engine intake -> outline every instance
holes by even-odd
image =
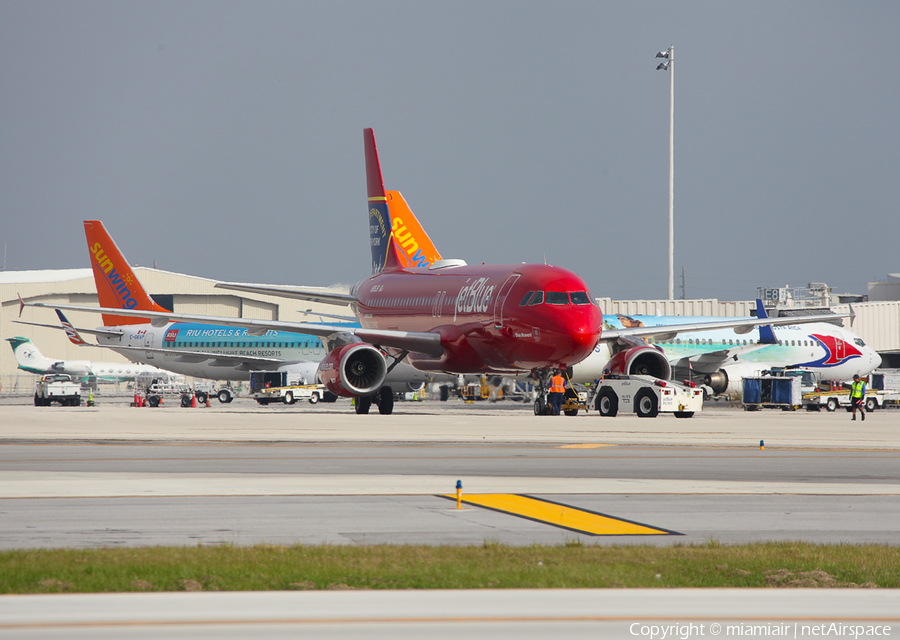
[[[363,343],[355,343],[336,348],[324,358],[319,365],[317,373],[320,380],[330,392],[342,397],[358,397],[373,395],[383,386],[387,371],[385,358],[380,351],[371,345]]]
[[[611,358],[607,366],[611,373],[623,375],[647,375],[662,379],[669,379],[671,375],[671,367],[663,352],[651,346],[635,346],[617,353]]]

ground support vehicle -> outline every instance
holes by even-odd
[[[795,410],[802,405],[801,378],[785,375],[763,375],[743,378],[743,385],[742,402],[746,411],[755,411],[761,408],[780,408],[784,410]]]
[[[195,383],[194,390],[196,394],[198,402],[205,403],[208,398],[217,398],[220,403],[228,403],[232,402],[235,396],[234,390],[228,385],[219,387],[213,382]]]
[[[145,398],[150,407],[157,407],[167,399],[171,402],[178,401],[182,407],[191,407],[195,396],[194,390],[190,386],[183,382],[179,381],[165,381],[163,382],[155,382],[149,385],[145,391]],[[202,392],[196,393],[196,401],[200,404],[205,404],[207,399],[204,393],[201,401],[201,396]]]
[[[81,400],[81,386],[80,381],[75,381],[70,375],[57,373],[42,376],[36,386],[34,400],[34,406],[50,406],[53,402],[57,402],[62,406],[80,406]]]
[[[315,404],[324,399],[326,391],[324,386],[320,384],[306,384],[304,379],[296,374],[282,371],[252,371],[250,377],[249,397],[253,398],[261,405],[267,405],[273,402],[288,404],[294,404],[297,400],[306,399],[310,404]]]
[[[465,401],[487,400],[493,402],[503,399],[504,393],[501,379],[497,377],[490,379],[486,376],[482,375],[478,382],[470,382],[459,387],[459,395]]]
[[[833,389],[835,390],[819,391],[803,395],[802,403],[808,411],[820,411],[823,407],[830,412],[836,411],[840,406],[849,411],[853,409],[848,389]],[[883,409],[886,405],[895,404],[900,400],[900,393],[868,390],[866,394],[863,406],[867,412]]]
[[[589,407],[594,407],[601,416],[614,417],[621,411],[635,413],[640,417],[655,417],[660,413],[672,413],[679,418],[688,418],[703,409],[703,390],[699,386],[681,383],[671,380],[662,380],[648,375],[607,375],[588,391],[577,391],[570,386],[566,388],[565,400],[561,407],[563,413],[568,416],[576,416],[581,409],[587,411]],[[549,414],[549,408],[543,396],[539,396],[535,401],[535,415],[543,415]]]
[[[704,401],[702,388],[692,383],[682,383],[672,380],[662,380],[648,375],[609,375],[600,380],[594,389],[589,402],[602,416],[615,417],[620,410],[635,413],[640,417],[655,417],[660,413],[672,413],[678,418],[690,418],[697,412],[702,411]]]

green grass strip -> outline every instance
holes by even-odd
[[[186,547],[150,547],[103,549],[43,549],[0,552],[0,594],[204,590],[379,589],[719,587],[900,587],[900,548],[883,545],[820,545],[792,542],[722,545],[712,541],[704,545],[644,546],[593,546],[574,541],[564,545],[515,547],[487,542],[480,546],[332,546],[278,545]]]

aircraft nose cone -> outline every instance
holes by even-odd
[[[582,359],[592,352],[598,341],[600,334],[600,326],[601,322],[599,318],[599,311],[592,313],[578,314],[570,318],[566,328],[566,334],[570,343],[570,347],[572,356]]]
[[[882,357],[878,353],[873,350],[872,353],[873,354],[872,358],[872,362],[875,369],[879,368],[882,364]]]

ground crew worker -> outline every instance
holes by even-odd
[[[555,370],[554,375],[551,379],[549,398],[552,415],[560,415],[561,411],[561,407],[565,391],[565,380],[558,370]]]
[[[860,379],[859,374],[854,374],[851,389],[851,404],[853,415],[852,420],[856,421],[856,412],[858,408],[861,415],[861,419],[865,421],[864,401],[866,390],[866,385],[864,381]]]

